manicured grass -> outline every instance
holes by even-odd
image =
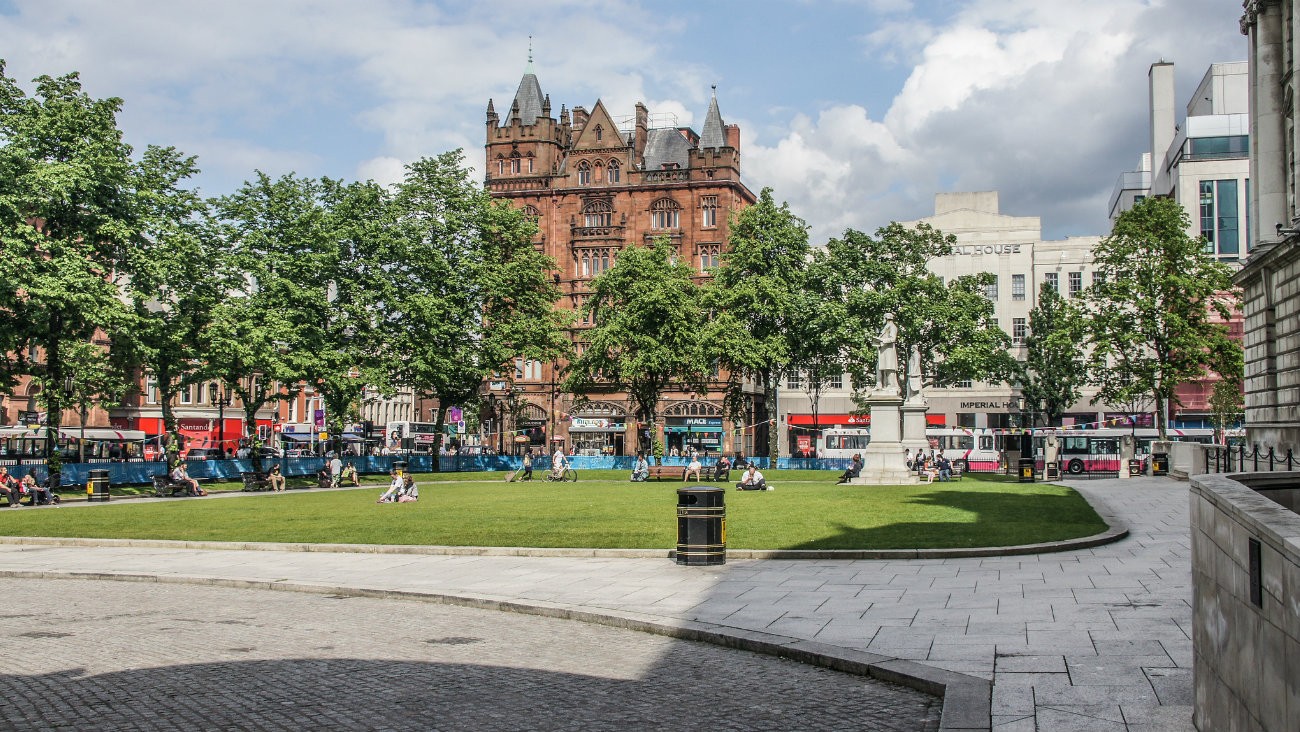
[[[418,475],[422,500],[412,504],[375,504],[380,487],[335,492],[297,491],[215,500],[201,499],[161,502],[123,501],[77,508],[0,510],[0,535],[194,540],[390,544],[624,548],[670,548],[676,543],[676,481],[631,484],[622,471],[587,471],[578,483],[504,483],[502,474],[483,473]],[[1010,483],[1002,476],[968,476],[959,482],[893,487],[836,486],[833,473],[812,471],[777,471],[769,474],[777,490],[766,492],[727,491],[727,543],[730,548],[839,549],[942,548],[1016,545],[1091,535],[1106,529],[1103,522],[1077,493],[1060,485]]]

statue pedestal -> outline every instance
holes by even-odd
[[[925,434],[926,426],[926,415],[928,411],[928,404],[922,399],[913,398],[905,402],[901,408],[902,418],[902,447],[913,452],[929,451],[929,442]]]
[[[849,481],[852,485],[902,485],[919,483],[919,477],[907,468],[904,458],[902,423],[903,398],[896,393],[884,392],[871,392],[867,398],[871,419],[871,440],[864,453],[864,465],[859,476]],[[924,422],[924,411],[921,418]]]

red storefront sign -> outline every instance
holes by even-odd
[[[863,416],[846,414],[818,414],[817,426],[823,427],[842,426],[870,426],[870,415]],[[812,414],[790,414],[787,418],[787,424],[794,426],[814,426]],[[942,414],[926,414],[927,426],[944,426],[946,422],[946,416]]]

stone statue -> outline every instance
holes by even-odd
[[[878,391],[895,393],[899,393],[899,385],[897,377],[898,367],[898,357],[896,347],[898,329],[894,322],[894,317],[892,313],[886,313],[885,322],[879,335],[872,340],[877,349],[877,359],[876,382]]]
[[[920,353],[919,346],[914,345],[911,349],[909,357],[907,373],[907,400],[913,400],[920,399],[922,395],[922,375]]]

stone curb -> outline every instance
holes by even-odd
[[[228,550],[467,556],[503,556],[581,558],[675,558],[675,549],[630,549],[393,545],[195,541],[58,537],[28,537],[0,536],[0,544],[81,547],[163,548],[205,550]],[[727,559],[778,560],[881,560],[995,557],[1047,553],[1096,547],[1117,541],[1128,536],[1127,528],[1116,528],[1117,519],[1097,511],[1113,527],[1096,535],[1060,541],[1003,547],[932,549],[868,550],[792,550],[726,549]]]
[[[653,616],[632,613],[620,614],[593,611],[563,604],[468,595],[319,584],[282,580],[273,581],[210,577],[101,572],[76,572],[0,570],[0,577],[19,579],[70,579],[204,585],[244,589],[256,589],[427,602],[577,621],[704,643],[781,658],[849,674],[868,677],[899,684],[943,699],[939,732],[992,732],[991,700],[992,682],[977,677],[930,667],[923,664],[786,636],[688,620],[672,622]]]

